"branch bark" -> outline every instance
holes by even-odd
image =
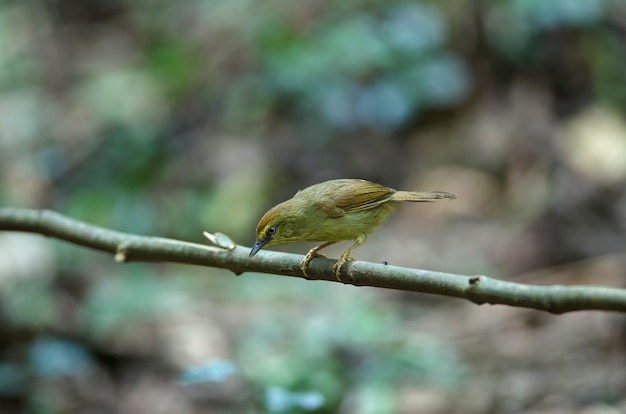
[[[253,258],[248,258],[249,248],[233,245],[233,249],[217,246],[210,246],[156,237],[141,236],[115,231],[76,220],[52,211],[11,208],[0,208],[0,230],[36,233],[112,254],[117,262],[171,262],[229,269],[238,275],[244,272],[257,272],[296,277],[304,277],[299,266],[303,256],[262,250]],[[354,286],[368,286],[442,295],[466,299],[478,304],[497,304],[541,310],[557,314],[574,311],[596,310],[626,312],[626,289],[591,286],[546,286],[528,285],[498,280],[481,275],[460,275],[357,261],[345,263],[342,274]],[[307,268],[310,279],[336,281],[333,269],[334,259],[314,259]]]

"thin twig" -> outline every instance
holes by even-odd
[[[248,258],[249,248],[240,246],[226,248],[218,246],[209,246],[169,239],[128,234],[84,223],[52,211],[11,208],[0,208],[0,230],[37,233],[112,254],[117,262],[169,262],[226,268],[238,274],[245,272],[257,272],[296,277],[304,277],[299,265],[303,256],[262,250],[255,258]],[[346,263],[342,273],[349,283],[358,286],[368,286],[442,295],[463,298],[478,304],[499,304],[540,310],[557,313],[585,310],[598,310],[626,312],[626,289],[591,286],[546,286],[528,285],[503,281],[480,275],[460,275],[357,261]],[[332,267],[335,261],[327,259],[314,259],[306,270],[310,278],[336,282]]]

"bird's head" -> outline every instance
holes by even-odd
[[[256,242],[252,248],[249,256],[252,257],[259,252],[263,247],[273,245],[285,243],[292,241],[293,227],[285,203],[281,203],[271,209],[262,217],[257,226],[256,231]]]

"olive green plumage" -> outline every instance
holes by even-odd
[[[306,266],[315,257],[320,257],[319,250],[337,242],[347,240],[356,240],[355,244],[343,254],[335,266],[336,277],[340,280],[340,269],[344,262],[351,259],[349,254],[364,242],[369,234],[375,230],[401,202],[425,202],[457,198],[454,194],[446,192],[421,192],[397,191],[382,185],[359,179],[336,179],[316,184],[299,191],[292,198],[273,207],[261,219],[256,230],[256,242],[250,253],[252,258],[262,247],[301,241],[328,242],[320,246],[312,249],[302,262],[301,268],[306,276]]]

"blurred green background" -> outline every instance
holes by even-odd
[[[365,178],[400,189],[453,191],[459,195],[454,202],[404,206],[355,253],[358,259],[465,274],[483,274],[524,283],[624,286],[626,263],[626,3],[619,0],[394,1],[258,1],[4,0],[0,2],[0,206],[48,208],[91,223],[126,232],[204,243],[202,231],[226,233],[239,244],[252,245],[257,220],[266,209],[312,183],[339,177]],[[453,299],[248,273],[236,278],[224,270],[164,264],[115,264],[110,256],[32,235],[1,233],[0,238],[0,413],[616,413],[626,412],[626,326],[622,315],[588,312],[559,316],[503,307],[478,306]],[[286,251],[305,253],[311,244],[280,247]],[[328,249],[334,258],[348,245]]]

